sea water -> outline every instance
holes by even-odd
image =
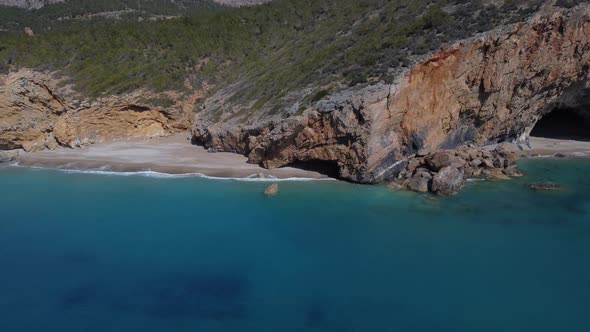
[[[365,186],[333,181],[281,182],[279,196],[266,198],[262,193],[267,183],[180,177],[125,176],[104,174],[81,174],[11,167],[0,169],[0,331],[13,332],[44,331],[179,331],[332,331],[336,332],[405,331],[590,331],[590,160],[528,160],[520,163],[527,176],[510,181],[474,181],[459,196],[435,199],[428,195],[393,191],[381,186]],[[563,192],[535,192],[526,185],[535,182],[554,182],[567,186]]]

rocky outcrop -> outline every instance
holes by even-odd
[[[226,124],[207,124],[196,119],[193,134],[195,142],[217,150],[247,154],[249,161],[270,168],[303,163],[327,162],[337,169],[340,178],[363,183],[377,183],[393,178],[405,168],[411,157],[422,151],[435,151],[441,149],[452,149],[468,144],[480,146],[507,141],[512,142],[525,141],[536,122],[546,113],[589,88],[590,74],[590,7],[587,3],[570,9],[548,7],[527,22],[506,27],[453,45],[437,52],[402,75],[391,85],[380,84],[360,89],[355,88],[337,93],[322,100],[301,115],[293,115],[282,121],[272,121],[246,126]],[[422,190],[424,181],[422,177],[411,184]]]
[[[367,140],[371,133],[370,121],[372,114],[377,113],[385,106],[389,89],[387,85],[377,85],[358,91],[349,90],[338,93],[327,100],[321,101],[314,110],[280,121],[245,127],[229,127],[223,124],[204,126],[196,120],[197,124],[193,130],[193,138],[196,143],[205,145],[218,151],[228,151],[246,154],[249,158],[249,162],[260,164],[268,168],[276,168],[292,164],[321,162],[333,164],[338,170],[339,177],[363,183],[367,177],[367,173],[372,171],[363,166],[369,158],[379,158],[379,151],[368,151]]]
[[[105,106],[92,107],[68,113],[58,119],[53,128],[53,136],[61,146],[77,147],[119,138],[133,137],[148,138],[154,138],[168,135],[175,130],[172,126],[174,121],[167,112],[153,109],[148,107],[131,104],[129,105],[103,107]]]
[[[14,161],[19,157],[22,152],[21,150],[9,150],[5,151],[0,151],[0,164],[6,163]]]
[[[398,175],[397,179],[390,184],[391,187],[402,187],[412,191],[421,192],[431,192],[440,196],[448,196],[456,194],[462,189],[466,179],[471,178],[485,178],[499,180],[507,179],[523,175],[517,170],[515,161],[525,153],[520,151],[517,147],[507,144],[501,144],[494,148],[488,147],[481,148],[473,146],[468,146],[453,150],[442,150],[410,158],[406,166]]]
[[[76,147],[114,139],[133,137],[149,138],[164,136],[188,128],[190,122],[186,115],[187,111],[180,102],[176,105],[166,109],[148,106],[140,101],[150,95],[140,91],[129,95],[104,97],[93,101],[88,101],[81,95],[66,86],[62,86],[61,81],[49,74],[28,70],[22,70],[0,76],[0,150],[23,149],[27,151],[50,149],[60,146]]]

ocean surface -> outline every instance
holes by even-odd
[[[267,197],[261,193],[269,183],[182,177],[128,176],[101,174],[82,174],[11,167],[0,169],[0,332],[56,331],[65,332],[124,331],[251,331],[255,332],[324,331],[342,332],[403,331],[547,331],[590,332],[590,160],[527,160],[520,163],[527,177],[505,182],[474,181],[457,197],[432,200],[431,196],[333,181],[281,182],[279,196]],[[528,183],[551,181],[568,187],[563,192],[537,192],[527,188]]]

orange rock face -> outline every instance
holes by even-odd
[[[548,7],[526,23],[511,26],[463,41],[434,54],[411,69],[395,83],[389,86],[383,84],[339,92],[320,102],[301,116],[294,116],[283,122],[272,122],[245,127],[216,124],[208,126],[198,123],[193,130],[194,140],[214,149],[244,153],[251,161],[271,168],[296,163],[328,162],[336,166],[339,177],[358,182],[373,183],[391,179],[404,168],[407,158],[422,150],[452,149],[468,143],[482,145],[506,141],[513,142],[526,140],[536,122],[558,104],[570,103],[581,95],[590,95],[590,5],[586,4],[570,10]]]
[[[537,119],[568,94],[577,89],[583,89],[589,78],[588,69],[590,62],[590,12],[587,6],[582,10],[571,11],[553,10],[534,18],[526,24],[520,24],[504,31],[492,33],[480,38],[461,43],[439,52],[411,70],[400,85],[397,93],[389,100],[389,108],[395,117],[401,118],[399,123],[388,122],[407,138],[416,137],[432,148],[452,148],[469,140],[481,144],[509,140],[525,140]],[[408,140],[405,145],[421,143]]]

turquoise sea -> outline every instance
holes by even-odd
[[[322,331],[344,332],[401,331],[549,331],[590,332],[590,160],[527,160],[520,163],[527,177],[505,182],[472,181],[459,196],[433,201],[430,196],[333,181],[281,182],[279,196],[268,198],[261,193],[269,183],[185,178],[83,174],[9,167],[0,169],[0,332],[56,331],[65,332],[126,331],[253,331],[257,332]],[[564,192],[534,192],[527,187],[528,182],[557,182],[568,186]]]

